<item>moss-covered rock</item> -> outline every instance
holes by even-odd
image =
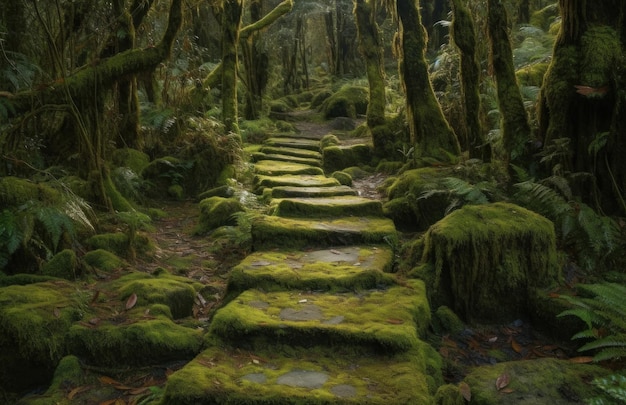
[[[363,115],[367,113],[368,97],[368,89],[364,87],[345,85],[340,88],[337,92],[333,94],[324,101],[321,108],[326,119],[338,117],[344,117],[355,118],[359,115]]]
[[[575,403],[581,403],[594,396],[594,387],[588,382],[595,377],[606,375],[610,371],[597,366],[573,363],[566,360],[561,360],[550,358],[501,363],[491,366],[484,366],[473,369],[464,380],[469,386],[471,390],[472,399],[471,403],[479,405],[507,405],[512,403],[525,405],[538,404],[565,405]],[[510,382],[506,387],[506,391],[497,389],[495,381],[503,374],[507,374]]]
[[[28,180],[10,176],[0,177],[0,206],[5,207],[19,206],[32,201],[39,201],[43,203],[52,205],[60,203],[62,199],[60,192],[45,184],[32,182]]]
[[[432,326],[434,331],[439,334],[449,334],[454,335],[459,333],[464,330],[465,326],[463,322],[459,318],[449,307],[445,306],[440,306],[435,312],[433,317]]]
[[[337,146],[331,146],[327,147],[322,150],[323,162],[323,167],[326,173],[331,173],[335,171],[340,171],[348,167],[357,166],[370,163],[372,156],[372,149],[370,145],[364,144],[353,144],[355,145]]]
[[[320,167],[299,163],[268,160],[264,160],[257,162],[254,166],[254,171],[259,174],[266,175],[322,175],[323,171]]]
[[[341,185],[350,186],[352,186],[352,178],[349,174],[344,171],[336,171],[331,174],[331,178],[332,177],[338,180]]]
[[[88,252],[84,255],[83,260],[89,265],[99,270],[107,272],[114,270],[121,267],[125,264],[125,261],[113,253],[109,251],[102,249],[97,249]]]
[[[341,171],[351,176],[352,179],[355,180],[362,179],[372,174],[371,171],[365,169],[361,166],[353,166],[342,169]]]
[[[559,16],[558,4],[554,3],[532,13],[530,21],[531,25],[538,27],[547,32],[552,24]]]
[[[555,285],[561,279],[557,263],[555,232],[552,222],[541,216],[516,205],[505,203],[496,203],[486,205],[466,206],[452,213],[431,227],[425,235],[423,261],[431,266],[428,271],[432,271],[433,284],[429,287],[436,303],[448,305],[463,318],[471,320],[494,321],[505,321],[518,317],[526,316],[533,311],[532,300],[536,289]]]
[[[226,198],[214,196],[204,199],[199,203],[200,213],[198,220],[198,223],[195,228],[194,233],[199,234],[205,234],[221,226],[230,225],[236,225],[236,222],[232,215],[246,210],[237,198]]]
[[[340,186],[339,182],[334,178],[321,175],[284,175],[276,176],[256,175],[253,181],[255,188],[255,193],[262,194],[265,188],[284,187],[282,186],[307,188],[310,187],[329,187]]]
[[[543,83],[543,79],[550,63],[544,62],[539,63],[535,63],[521,68],[516,71],[516,76],[518,83],[522,86],[534,86],[541,87]]]
[[[276,199],[271,202],[270,211],[273,215],[277,215],[282,217],[303,218],[334,218],[352,216],[360,216],[371,217],[382,216],[382,205],[379,201],[357,196],[337,196],[339,197],[315,198],[298,198]]]
[[[43,275],[67,279],[68,280],[75,280],[82,272],[82,267],[74,251],[70,249],[65,249],[55,255],[43,266],[42,271]]]
[[[327,99],[333,95],[332,91],[326,89],[320,91],[315,94],[311,100],[311,108],[317,108],[321,106]]]
[[[341,143],[336,135],[332,134],[326,134],[328,135],[324,135],[320,141],[320,149],[323,149],[330,146],[335,146],[340,144]]]
[[[117,167],[127,167],[131,169],[134,173],[142,173],[142,172],[150,162],[149,156],[145,153],[141,151],[135,149],[129,148],[123,148],[121,149],[117,149],[112,153],[111,158],[113,165]]]
[[[436,393],[434,400],[434,405],[465,405],[466,402],[459,389],[458,386],[451,384],[447,384],[439,387]]]
[[[131,251],[142,254],[148,254],[154,250],[154,244],[145,234],[134,234],[132,250],[130,244],[128,236],[126,233],[116,232],[118,233],[107,233],[95,235],[87,239],[86,243],[89,248],[93,250],[102,249],[110,252],[120,257],[129,257]]]
[[[179,159],[174,157],[163,157],[152,160],[142,171],[141,174],[144,179],[149,181],[151,186],[148,191],[150,195],[163,197],[164,191],[169,189],[169,187],[176,184],[180,185],[183,184],[185,179],[188,175],[191,166]]]
[[[228,198],[233,197],[235,193],[235,189],[228,185],[223,185],[205,191],[199,194],[197,198],[200,201],[207,198],[213,197],[217,197]]]

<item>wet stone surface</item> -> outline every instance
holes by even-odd
[[[263,384],[267,381],[267,377],[262,373],[251,373],[253,374],[249,374],[242,377],[242,380],[244,380],[256,383]]]
[[[356,388],[353,386],[345,384],[341,384],[331,388],[330,390],[335,396],[343,398],[348,398],[356,396],[357,392]]]
[[[321,308],[315,305],[307,305],[300,309],[286,308],[280,311],[280,319],[288,321],[301,321],[322,320],[324,316],[323,315]]]
[[[329,377],[327,374],[321,372],[302,370],[294,370],[277,378],[277,383],[281,385],[287,385],[293,387],[297,387],[313,389],[319,388],[327,381]]]
[[[247,304],[251,307],[259,309],[266,309],[270,306],[269,303],[263,301],[259,301],[258,300],[254,301],[251,301]]]

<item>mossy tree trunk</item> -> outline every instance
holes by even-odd
[[[243,4],[241,0],[225,0],[221,11],[222,31],[222,75],[221,79],[222,89],[222,119],[227,132],[232,132],[239,133],[238,120],[237,83],[238,57],[238,45],[240,28],[243,8]]]
[[[246,95],[246,103],[244,113],[245,119],[250,120],[258,119],[262,110],[262,96],[268,80],[268,67],[269,59],[268,54],[257,46],[259,35],[258,31],[254,31],[246,38],[241,38],[241,42],[243,62],[245,68],[246,86],[247,90]],[[251,0],[249,6],[252,23],[257,22],[261,19],[263,12],[263,5],[261,0]]]
[[[502,140],[505,151],[505,163],[527,168],[529,158],[526,146],[530,140],[531,131],[527,115],[515,74],[511,44],[508,32],[508,16],[504,4],[499,0],[488,0],[488,13],[487,20],[491,51],[490,55],[497,86],[498,104],[501,116],[501,128]]]
[[[460,147],[455,134],[446,120],[432,88],[429,78],[427,62],[425,58],[426,38],[425,30],[421,23],[421,19],[419,11],[419,0],[396,0],[396,11],[399,22],[399,71],[406,96],[406,106],[408,123],[412,142],[415,146],[417,156],[427,156],[448,160],[447,154],[460,155]]]
[[[623,197],[626,190],[626,140],[626,104],[623,99],[626,86],[624,45],[626,40],[626,27],[624,23],[626,3],[618,0],[598,2],[578,0],[560,0],[559,4],[562,20],[551,63],[545,77],[540,100],[540,130],[546,146],[559,138],[569,138],[571,153],[562,163],[566,171],[595,173],[595,185],[582,187],[581,192],[585,202],[593,202],[598,197],[601,207],[608,213],[626,213],[626,205]]]
[[[467,0],[452,0],[453,12],[453,21],[451,27],[451,32],[454,42],[460,51],[460,60],[461,80],[465,114],[464,113],[467,137],[461,145],[463,149],[469,150],[469,157],[489,161],[491,157],[491,151],[483,136],[480,121],[481,102],[479,90],[481,71],[477,56],[476,41],[476,32],[472,16],[467,5]]]
[[[357,30],[359,42],[359,49],[364,58],[365,62],[369,88],[369,101],[366,115],[367,125],[371,128],[385,124],[385,102],[386,104],[383,52],[382,42],[379,27],[376,21],[377,9],[375,0],[354,0],[354,11],[356,19]],[[373,138],[375,150],[382,150],[384,139],[379,139]]]

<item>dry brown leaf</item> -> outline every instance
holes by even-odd
[[[126,310],[129,310],[134,307],[137,302],[137,296],[134,292],[128,299],[125,306]]]
[[[94,304],[97,300],[99,298],[100,292],[101,291],[97,290],[96,291],[90,302],[90,305]]]
[[[458,387],[461,394],[466,401],[471,401],[471,390],[470,386],[466,383],[465,382],[461,382]]]
[[[55,318],[59,318],[61,314],[60,311],[61,310],[57,307],[55,307],[53,311],[53,316],[54,314]]]
[[[502,373],[496,380],[496,389],[499,391],[509,385],[510,379],[509,375],[506,373]]]
[[[501,390],[500,391],[500,392],[505,394],[509,394],[514,392],[514,390],[510,388],[505,388]]]
[[[514,340],[516,339],[511,339],[511,346],[513,350],[517,353],[521,353],[523,349],[521,345],[519,343]]]
[[[404,323],[404,320],[395,318],[390,318],[385,321],[390,324],[399,325]]]
[[[102,376],[98,377],[98,379],[101,383],[111,385],[121,385],[121,383],[115,380],[110,377],[106,376]]]
[[[141,388],[136,388],[129,391],[129,394],[134,395],[142,394],[143,393],[149,390],[149,387],[139,387]]]
[[[95,326],[99,324],[101,320],[100,319],[100,318],[94,317],[95,318],[91,318],[88,322],[90,322],[88,323]]]
[[[68,400],[72,400],[76,395],[82,392],[84,392],[90,389],[92,387],[88,386],[80,386],[73,389],[68,393],[67,398]]]
[[[593,362],[593,357],[589,356],[580,356],[578,357],[574,357],[569,359],[569,361],[573,363],[584,364]]]

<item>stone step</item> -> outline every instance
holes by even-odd
[[[264,145],[276,147],[282,147],[302,149],[320,152],[320,141],[316,140],[297,138],[279,137],[281,138],[270,138],[264,141]]]
[[[274,251],[258,251],[249,255],[231,270],[227,290],[226,302],[247,289],[256,288],[266,291],[286,290],[290,289],[314,291],[327,291],[340,292],[379,288],[396,284],[395,276],[391,273],[394,260],[394,253],[387,245],[367,246],[357,246],[337,247],[308,251],[290,250]]]
[[[285,405],[335,405],[339,404],[366,405],[387,405],[432,404],[433,400],[428,387],[441,384],[440,372],[436,369],[440,362],[438,354],[423,342],[418,348],[393,355],[380,355],[360,352],[352,348],[342,347],[307,347],[279,346],[266,342],[265,346],[242,349],[218,343],[207,349],[182,368],[169,376],[161,405],[219,404],[250,405],[280,404]]]
[[[255,250],[261,250],[267,248],[281,247],[286,248],[301,248],[307,246],[323,247],[344,245],[396,243],[397,235],[393,221],[387,218],[371,217],[347,217],[323,220],[315,219],[296,219],[273,216],[260,216],[253,221],[251,229],[253,246]]]
[[[322,187],[304,187],[282,186],[278,186],[271,189],[268,196],[272,198],[288,198],[307,197],[311,198],[318,197],[347,196],[355,196],[359,193],[354,189],[348,186],[340,185],[342,186]]]
[[[272,138],[291,138],[304,139],[315,140],[320,141],[326,134],[322,133],[322,134],[303,131],[305,132],[291,133],[277,133],[272,135]]]
[[[215,313],[208,333],[234,344],[244,345],[247,341],[260,337],[279,344],[307,345],[314,341],[316,345],[329,345],[361,346],[380,353],[395,353],[417,347],[420,335],[424,335],[430,322],[430,312],[424,284],[421,280],[411,280],[401,286],[341,293],[292,291],[265,292],[255,289],[245,291]]]
[[[321,167],[322,163],[320,159],[316,158],[306,158],[286,155],[276,154],[267,154],[260,152],[256,152],[251,155],[252,162],[256,162],[266,160],[282,161],[286,162],[299,163],[317,167]]]
[[[267,160],[262,160],[254,163],[254,171],[259,174],[270,176],[291,175],[322,175],[324,174],[323,170],[319,167],[298,163],[281,161]]]
[[[292,156],[298,157],[305,158],[317,159],[321,161],[322,155],[320,152],[311,150],[303,149],[292,147],[283,147],[267,146],[260,147],[259,152],[267,154],[274,154]]]
[[[323,175],[282,175],[278,176],[256,175],[253,181],[255,192],[261,194],[264,188],[271,188],[281,186],[304,187],[325,187],[338,186],[340,185],[339,181],[331,177],[326,177]]]
[[[341,196],[337,197],[328,197],[308,198],[304,197],[294,198],[275,199],[271,202],[270,206],[272,214],[284,217],[299,217],[303,218],[320,217],[367,216],[383,216],[382,204],[380,201],[356,196]]]

